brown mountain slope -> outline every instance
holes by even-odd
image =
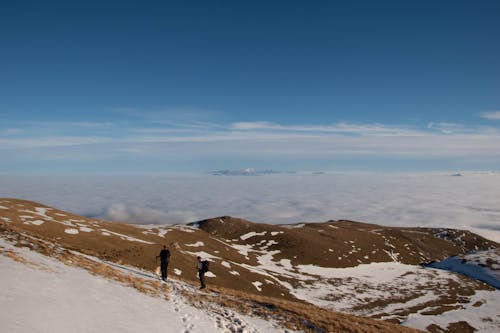
[[[307,223],[291,225],[273,225],[250,222],[242,219],[223,216],[190,224],[208,233],[214,237],[222,238],[233,244],[266,244],[269,251],[280,250],[282,258],[292,258],[292,264],[313,264],[329,267],[352,267],[363,263],[397,261],[407,264],[418,264],[443,259],[447,257],[475,250],[486,250],[499,245],[469,231],[437,228],[407,228],[385,227],[371,224],[348,221],[331,221],[324,223]],[[254,235],[245,236],[253,231]],[[271,238],[273,243],[268,243]]]
[[[6,230],[19,234],[27,234],[52,243],[113,262],[127,264],[153,272],[157,266],[155,258],[163,244],[169,244],[172,252],[169,274],[181,280],[197,284],[195,257],[199,255],[212,261],[208,282],[210,286],[219,286],[238,294],[252,295],[290,302],[306,303],[350,313],[401,322],[410,314],[430,310],[436,314],[448,311],[461,302],[471,301],[478,290],[492,290],[489,286],[462,276],[451,276],[409,265],[437,260],[474,250],[498,248],[497,244],[467,231],[447,229],[386,227],[349,221],[334,221],[288,225],[272,225],[252,222],[227,216],[209,219],[186,225],[164,225],[142,226],[87,218],[28,201],[12,199],[0,199],[0,222]],[[379,281],[378,274],[385,275],[388,271],[392,274],[390,279]]]

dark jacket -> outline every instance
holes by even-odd
[[[162,249],[159,256],[162,262],[169,262],[170,258],[170,251],[167,249]]]

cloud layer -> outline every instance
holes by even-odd
[[[195,221],[197,218],[193,212],[185,211],[163,211],[159,209],[129,204],[119,203],[112,203],[109,207],[105,208],[102,214],[98,214],[98,216],[112,221],[117,221],[138,223],[151,224],[157,224],[162,222],[160,221]]]
[[[454,177],[444,173],[396,174],[332,173],[321,174],[299,173],[245,177],[198,175],[128,175],[58,176],[50,177],[20,176],[0,177],[0,196],[30,199],[81,214],[120,221],[144,223],[184,223],[214,216],[231,215],[259,222],[274,223],[289,223],[309,221],[325,221],[331,219],[348,219],[393,226],[423,226],[471,229],[496,241],[500,241],[500,173],[465,173],[460,177]]]
[[[5,162],[0,165],[2,171],[45,169],[61,171],[72,170],[94,170],[107,171],[112,167],[114,171],[152,171],[151,166],[161,165],[167,171],[191,170],[202,171],[196,165],[211,165],[207,168],[245,167],[243,163],[262,168],[281,168],[286,164],[298,169],[320,168],[334,161],[343,160],[345,164],[358,170],[365,165],[357,160],[361,158],[390,166],[398,166],[400,171],[409,170],[404,163],[394,163],[389,159],[396,159],[403,162],[419,159],[427,164],[426,170],[442,169],[445,164],[460,168],[488,168],[500,162],[500,151],[497,146],[500,141],[500,130],[492,126],[477,127],[445,122],[429,122],[425,128],[379,124],[356,124],[344,122],[328,125],[286,125],[262,121],[221,124],[192,122],[188,123],[169,121],[143,121],[136,124],[104,123],[34,123],[14,124],[10,127],[0,128],[0,153]],[[497,111],[483,116],[493,119],[497,116]]]

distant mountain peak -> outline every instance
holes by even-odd
[[[246,169],[229,170],[231,169],[218,170],[212,171],[208,173],[215,176],[257,176],[273,174],[279,174],[283,173],[282,171],[278,171],[269,169],[265,170],[257,170],[253,168],[244,168]]]

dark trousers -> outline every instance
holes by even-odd
[[[201,288],[205,288],[206,287],[205,282],[205,272],[201,270],[198,271],[199,279],[201,284]]]
[[[162,280],[166,280],[167,278],[167,270],[169,262],[165,261],[166,262],[162,261],[161,264],[161,268]]]

